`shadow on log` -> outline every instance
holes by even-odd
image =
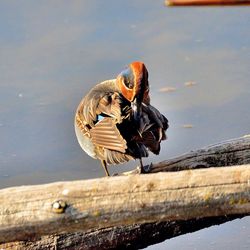
[[[26,187],[12,188],[0,190],[0,202],[7,205],[0,209],[0,243],[0,248],[7,249],[56,249],[98,249],[124,248],[131,249],[143,247],[172,237],[245,216],[250,214],[250,165],[216,169],[192,170],[173,173],[105,178],[87,181],[58,183]],[[230,165],[247,164],[250,160],[250,137],[245,137],[222,143],[189,153],[171,160],[153,166],[151,170],[156,171],[183,170],[203,166],[207,168],[218,162]],[[64,214],[63,207],[56,207],[58,214],[51,213],[53,201],[63,197],[69,205]],[[100,206],[103,207],[110,194],[112,212],[100,210]],[[90,202],[89,207],[93,208],[91,201],[96,200],[95,207],[91,210],[92,216],[86,218],[86,203]],[[111,187],[115,189],[115,200],[109,190],[108,183],[112,183]],[[2,242],[21,240],[30,240],[31,236],[37,241],[23,241],[6,243]],[[88,188],[100,195],[90,197],[91,192],[85,192]],[[89,224],[94,217],[93,227]],[[95,186],[90,187],[92,182],[96,182]],[[120,189],[124,183],[126,189]],[[73,187],[73,193],[67,193]],[[41,193],[41,197],[37,194],[38,189]],[[45,234],[50,234],[50,236],[41,236]],[[84,189],[83,183],[87,184]],[[99,210],[96,207],[99,203]]]
[[[246,215],[232,215],[230,216],[226,216],[206,218],[196,219],[184,221],[160,222],[154,223],[139,224],[135,225],[118,227],[108,228],[86,233],[81,232],[57,235],[45,236],[40,239],[42,240],[32,241],[27,241],[13,242],[0,245],[3,249],[8,250],[18,249],[35,250],[60,249],[62,250],[66,249],[83,250],[88,249],[92,250],[97,249],[140,249],[163,241],[186,233],[190,233],[208,227],[221,224],[232,220],[244,217]]]

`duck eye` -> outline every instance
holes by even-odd
[[[124,83],[127,88],[132,89],[134,86],[130,79],[124,78]]]

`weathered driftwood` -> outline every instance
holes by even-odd
[[[108,228],[93,231],[86,233],[80,232],[56,235],[44,236],[40,239],[36,241],[24,241],[12,242],[4,244],[0,244],[0,249],[9,250],[19,249],[34,250],[39,250],[58,249],[62,250],[67,249],[81,250],[112,249],[139,249],[185,233],[190,233],[210,226],[219,224],[230,221],[234,219],[243,217],[245,215],[228,215],[230,216],[212,217],[195,219],[184,221],[172,221],[141,224],[137,224],[129,226],[124,226]]]
[[[246,164],[250,163],[250,135],[245,136],[240,138],[233,139],[216,144],[208,146],[198,150],[187,153],[175,158],[161,162],[157,164],[153,164],[151,172],[153,173],[161,171],[177,171],[191,169],[206,168],[222,166],[229,166]]]
[[[250,214],[250,164],[232,167],[226,167],[219,170],[215,168],[166,173],[159,173],[147,175],[123,176],[82,181],[62,182],[50,184],[9,188],[0,191],[0,204],[4,204],[0,209],[0,243],[18,240],[27,240],[33,237],[38,237],[43,235],[66,232],[87,231],[92,229],[149,222],[169,220],[185,220],[197,218],[235,214]],[[62,208],[54,206],[61,200]]]
[[[0,248],[9,249],[21,249],[25,247],[28,249],[49,249],[57,247],[61,249],[66,249],[68,246],[71,249],[95,249],[97,248],[106,249],[114,247],[120,247],[133,248],[147,245],[181,234],[194,231],[208,226],[230,220],[234,218],[239,218],[245,215],[249,214],[249,210],[241,212],[235,215],[232,210],[232,216],[228,215],[228,212],[223,210],[226,206],[220,206],[218,203],[220,212],[224,211],[225,216],[216,217],[216,212],[212,215],[207,214],[205,208],[204,214],[198,215],[195,219],[188,219],[188,215],[184,216],[185,221],[179,220],[183,217],[179,217],[172,221],[151,223],[138,225],[121,226],[96,230],[87,233],[81,232],[46,236],[35,242],[14,242],[0,245]],[[245,137],[218,145],[214,147],[209,147],[209,150],[204,149],[196,152],[196,157],[194,152],[190,153],[193,155],[194,161],[201,160],[202,164],[200,165],[204,166],[204,161],[202,161],[203,157],[199,157],[199,155],[211,151],[211,148],[216,148],[216,151],[224,160],[228,150],[230,157],[226,157],[227,161],[223,160],[228,165],[246,163],[249,161],[250,141],[250,137]],[[62,221],[66,222],[69,217],[65,216],[69,213],[76,217],[78,212],[71,208],[74,206],[75,199],[80,198],[77,191],[74,195],[75,198],[71,197],[74,201],[73,203],[68,202],[70,204],[63,215],[63,218],[59,219],[62,214],[57,214],[58,218],[54,221],[47,221],[47,224],[51,222],[50,226],[55,223],[55,227],[58,227],[57,233],[63,230],[60,225],[60,221]],[[229,203],[241,203],[248,202],[243,205],[249,208],[249,196],[242,198],[239,193],[238,193],[231,196],[231,201],[229,198]],[[43,198],[42,206],[38,204],[35,212],[40,211],[46,207],[47,202],[50,204],[49,200],[53,197],[49,196],[47,191],[48,200]],[[2,207],[0,205],[0,224],[2,220],[4,214],[12,213],[6,206]],[[46,231],[46,234],[50,234],[50,231],[46,230],[37,224],[32,226],[31,223],[28,228],[38,229],[39,232]],[[31,232],[27,230],[24,235],[31,238],[37,236],[38,236],[36,231]],[[13,209],[17,202],[9,197],[10,202],[9,206]],[[93,209],[93,217],[101,218],[99,212],[95,213],[95,209]],[[192,180],[196,183],[194,188],[198,190],[201,187],[197,186],[198,180]],[[212,201],[216,201],[212,198],[210,200],[208,195],[207,206]],[[8,223],[14,227],[15,226],[11,218],[11,216]],[[209,167],[209,164],[214,163],[210,159],[205,167]],[[149,208],[147,204],[142,203],[142,208]],[[230,204],[233,206],[242,208],[242,205]],[[26,212],[24,208],[19,214],[25,214]],[[66,232],[70,228],[69,224],[66,224]],[[247,191],[249,195],[249,184],[247,184]],[[57,199],[61,198],[61,193],[59,192]],[[182,160],[176,162],[182,162],[185,156],[181,156]],[[207,207],[207,210],[213,210],[212,207]],[[99,226],[102,226],[103,222],[99,221]],[[241,157],[239,159],[239,152],[242,151]],[[7,241],[5,237],[2,237],[2,240]],[[20,198],[23,196],[20,196],[19,200],[20,204],[22,203]],[[171,203],[175,208],[176,203]],[[30,208],[29,204],[27,204],[26,208]],[[217,154],[216,158],[221,159]],[[113,179],[122,178],[120,177],[115,177]],[[227,181],[227,176],[223,176]],[[187,173],[192,173],[192,171],[188,171]],[[150,213],[146,216],[152,216]],[[156,187],[150,187],[153,188],[149,193]],[[191,174],[187,179],[191,178]],[[68,193],[64,190],[64,194]],[[47,208],[51,209],[51,205]],[[189,210],[187,210],[187,214],[189,214]],[[36,198],[39,202],[39,197]],[[0,231],[0,235],[3,236],[3,235]],[[212,218],[206,216],[213,216]],[[204,217],[199,219],[197,217]],[[212,156],[209,152],[208,155]],[[206,189],[207,192],[210,189]],[[17,209],[16,211],[17,215],[18,215]],[[16,232],[18,236],[18,230]],[[143,238],[143,240],[137,240]]]
[[[168,172],[175,171],[187,170],[203,168],[218,167],[239,165],[248,164],[250,163],[250,135],[246,135],[246,136],[229,140],[219,143],[205,147],[204,148],[189,152],[177,157],[170,159],[157,163],[152,164],[149,169],[146,170],[146,174],[147,173]],[[134,170],[124,173],[124,175],[135,174],[141,170],[139,168]]]

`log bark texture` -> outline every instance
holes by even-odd
[[[242,165],[233,167],[215,168],[176,172],[131,176],[120,176],[112,178],[103,178],[83,181],[63,182],[42,185],[8,188],[0,191],[0,204],[4,204],[0,209],[0,243],[18,240],[28,240],[32,237],[39,237],[43,235],[67,232],[85,231],[116,226],[167,220],[171,221],[207,217],[237,214],[250,214],[250,165]]]
[[[230,168],[234,173],[223,169],[218,170],[210,169],[216,173],[221,182],[225,179],[225,183],[213,188],[210,184],[202,181],[202,186],[198,175],[194,178],[192,173],[198,171],[184,171],[179,173],[171,173],[165,181],[169,181],[170,186],[163,193],[167,198],[162,209],[160,205],[155,207],[164,215],[149,211],[152,204],[145,202],[145,194],[152,193],[162,192],[158,182],[155,186],[149,179],[150,175],[142,176],[124,177],[130,179],[141,177],[146,179],[138,187],[130,182],[130,200],[125,209],[126,210],[134,199],[134,194],[143,189],[145,193],[140,197],[139,208],[135,213],[137,217],[133,222],[143,222],[143,224],[136,224],[124,226],[127,222],[131,223],[131,218],[127,219],[123,226],[118,226],[119,216],[114,215],[115,221],[108,223],[102,209],[108,204],[96,203],[88,216],[80,209],[82,205],[78,203],[78,199],[88,199],[89,184],[86,189],[79,181],[77,192],[72,192],[72,183],[55,183],[46,185],[55,191],[45,193],[42,185],[32,187],[34,198],[24,186],[21,192],[16,192],[14,188],[1,190],[5,195],[0,194],[1,205],[6,197],[9,201],[8,206],[0,206],[0,235],[1,242],[36,238],[40,235],[56,232],[57,235],[44,236],[39,240],[34,242],[28,241],[13,242],[0,244],[0,248],[9,249],[52,249],[58,248],[63,249],[98,249],[109,249],[114,247],[132,248],[144,246],[181,234],[194,231],[210,225],[221,223],[232,219],[241,217],[249,214],[249,166]],[[182,156],[171,160],[171,171],[182,170],[189,166],[190,160],[198,163],[193,165],[195,169],[201,166],[208,167],[214,163],[211,157],[230,165],[248,163],[250,158],[250,137],[245,137],[215,145]],[[180,190],[196,190],[189,201],[191,206],[196,207],[196,201],[200,212],[195,212],[185,208],[185,198],[180,192],[178,198],[173,202],[173,186],[181,182]],[[89,232],[64,233],[59,235],[58,232],[65,232],[84,231],[91,228],[88,222],[92,219],[96,220],[99,228],[107,227]],[[101,196],[105,195],[103,191],[109,185],[99,183],[94,190]],[[118,192],[123,177],[109,178],[119,182],[119,186],[112,186],[118,196],[124,196],[122,192]],[[67,205],[66,209],[52,207],[53,202],[58,200],[65,201]],[[228,196],[222,196],[217,187],[223,187]],[[41,201],[39,196],[34,197],[37,190],[44,194]],[[232,190],[227,188],[231,185],[239,191],[229,194]],[[27,227],[25,231],[21,229],[19,223],[26,223]],[[165,222],[146,223],[154,220],[169,220]],[[38,221],[44,216],[48,217],[45,222],[42,218],[43,224]],[[30,200],[25,205],[22,201],[23,198]],[[147,218],[136,220],[140,217],[143,217],[144,210]],[[16,215],[22,218],[13,223]],[[178,180],[182,174],[186,182]],[[29,211],[32,214],[27,223],[24,218],[30,217]],[[146,237],[142,242],[137,240],[141,237]],[[15,237],[9,235],[14,230]],[[239,184],[242,180],[244,175],[244,183]],[[5,215],[8,219],[2,222]],[[210,179],[205,171],[206,179]],[[123,211],[125,216],[130,214]],[[101,182],[108,178],[101,178]],[[29,206],[37,202],[36,206]],[[226,204],[218,202],[223,200]],[[83,219],[84,223],[79,229]],[[203,161],[208,157],[209,161]],[[22,236],[18,233],[22,230]],[[243,173],[241,167],[245,168]],[[112,204],[116,207],[112,199]],[[216,207],[210,206],[212,203]],[[187,162],[183,164],[186,158]],[[162,173],[157,175],[161,177]],[[163,209],[167,210],[166,214]]]
[[[148,173],[151,173],[187,170],[203,168],[218,167],[239,165],[248,164],[250,163],[250,135],[246,135],[246,136],[229,140],[215,144],[193,151],[184,154],[180,156],[157,163],[152,165]]]
[[[226,215],[224,216],[195,219],[184,221],[173,221],[139,224],[101,229],[92,231],[87,233],[82,232],[45,236],[36,241],[25,241],[11,242],[3,244],[0,244],[0,249],[9,250],[50,250],[58,249],[62,250],[71,249],[77,250],[116,249],[140,249],[183,234],[186,233],[190,233],[210,226],[217,225],[236,219],[242,218],[247,215]]]

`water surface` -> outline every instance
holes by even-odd
[[[20,185],[46,183],[55,181],[94,178],[103,176],[104,172],[97,161],[90,158],[78,146],[74,133],[73,122],[75,109],[84,94],[95,84],[104,80],[113,78],[130,62],[136,60],[144,61],[148,69],[151,89],[152,104],[168,117],[170,124],[167,141],[163,143],[160,156],[150,156],[144,163],[160,161],[197,148],[250,133],[250,87],[249,83],[250,73],[250,7],[178,8],[165,8],[162,1],[92,1],[1,1],[0,8],[0,188]],[[163,247],[189,249],[217,249],[220,245],[225,249],[235,249],[235,242],[239,250],[249,248],[249,216],[247,218],[169,240],[153,249]],[[136,162],[112,168],[113,173],[135,167]],[[225,237],[230,237],[230,242],[224,243]],[[194,248],[188,247],[187,242]]]

